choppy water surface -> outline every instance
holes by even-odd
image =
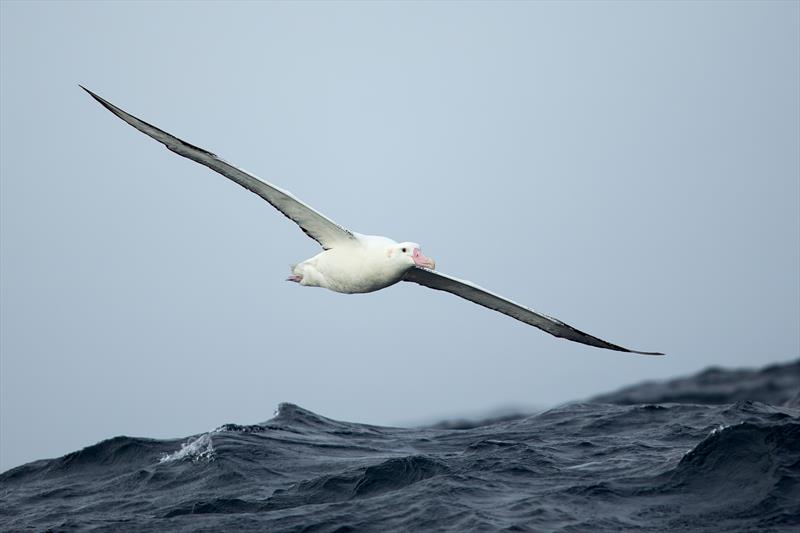
[[[800,531],[800,365],[800,361],[751,372],[714,370],[715,403],[662,403],[657,387],[674,394],[675,386],[691,402],[704,400],[685,391],[709,391],[709,372],[668,384],[643,386],[638,394],[651,394],[646,403],[635,403],[635,387],[586,403],[571,404],[531,416],[463,429],[379,427],[332,420],[290,404],[282,404],[274,417],[262,424],[250,426],[226,424],[210,432],[181,440],[159,440],[125,437],[113,438],[56,459],[33,462],[0,474],[0,529],[47,531],[439,531]]]

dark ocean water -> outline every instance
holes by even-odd
[[[250,426],[226,424],[210,432],[180,440],[116,437],[62,457],[30,463],[0,474],[0,529],[4,531],[339,531],[800,531],[800,365],[800,361],[755,371],[710,370],[693,377],[664,384],[645,384],[587,402],[567,405],[531,416],[492,422],[455,424],[466,429],[380,427],[332,420],[290,404],[282,404],[274,417],[262,424]]]

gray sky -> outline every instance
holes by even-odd
[[[254,423],[268,419],[278,402],[291,401],[330,417],[381,424],[411,423],[512,405],[551,405],[645,379],[661,379],[713,365],[757,366],[800,354],[800,105],[800,5],[796,2],[592,3],[38,3],[0,2],[1,112],[0,469],[61,454],[118,434],[179,438],[229,422]],[[76,86],[81,82],[113,103],[294,193],[351,230],[419,242],[443,272],[466,278],[601,337],[637,349],[667,351],[665,358],[624,355],[567,342],[453,296],[405,283],[371,295],[342,295],[284,282],[289,265],[317,253],[318,245],[262,200],[208,170],[171,153],[106,112]]]

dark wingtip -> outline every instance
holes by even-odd
[[[647,352],[632,350],[628,350],[629,352],[638,354],[642,355],[657,356],[663,356],[667,355],[665,353],[657,352]]]
[[[101,97],[93,92],[82,85],[78,84],[79,87],[85,91],[94,99],[102,105],[107,108],[110,109],[111,104],[106,101]]]
[[[80,84],[78,84],[79,87],[85,91],[90,95],[95,98],[97,98],[97,95],[90,90],[88,89],[84,86]]]
[[[79,88],[80,87],[105,108],[116,116],[143,133],[163,144],[172,151],[176,151],[175,145],[181,145],[204,153],[213,158],[219,158],[215,154],[209,151],[191,144],[176,137],[130,114],[107,101],[82,85],[78,84]],[[151,132],[145,128],[150,128],[163,135],[168,140],[160,139]]]

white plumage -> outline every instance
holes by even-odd
[[[436,271],[434,261],[422,254],[419,244],[411,242],[399,243],[385,237],[358,234],[343,227],[301,201],[287,191],[277,187],[227,162],[210,152],[190,144],[125,112],[87,89],[82,87],[104,107],[135,128],[165,145],[169,150],[208,167],[242,186],[261,197],[298,225],[304,232],[322,246],[322,252],[293,266],[289,280],[304,286],[320,287],[342,293],[367,293],[388,287],[402,280],[449,292],[467,300],[500,312],[555,336],[592,346],[618,351],[652,355],[664,355],[658,352],[642,352],[621,347],[580,331],[556,319],[532,310],[471,283]]]

